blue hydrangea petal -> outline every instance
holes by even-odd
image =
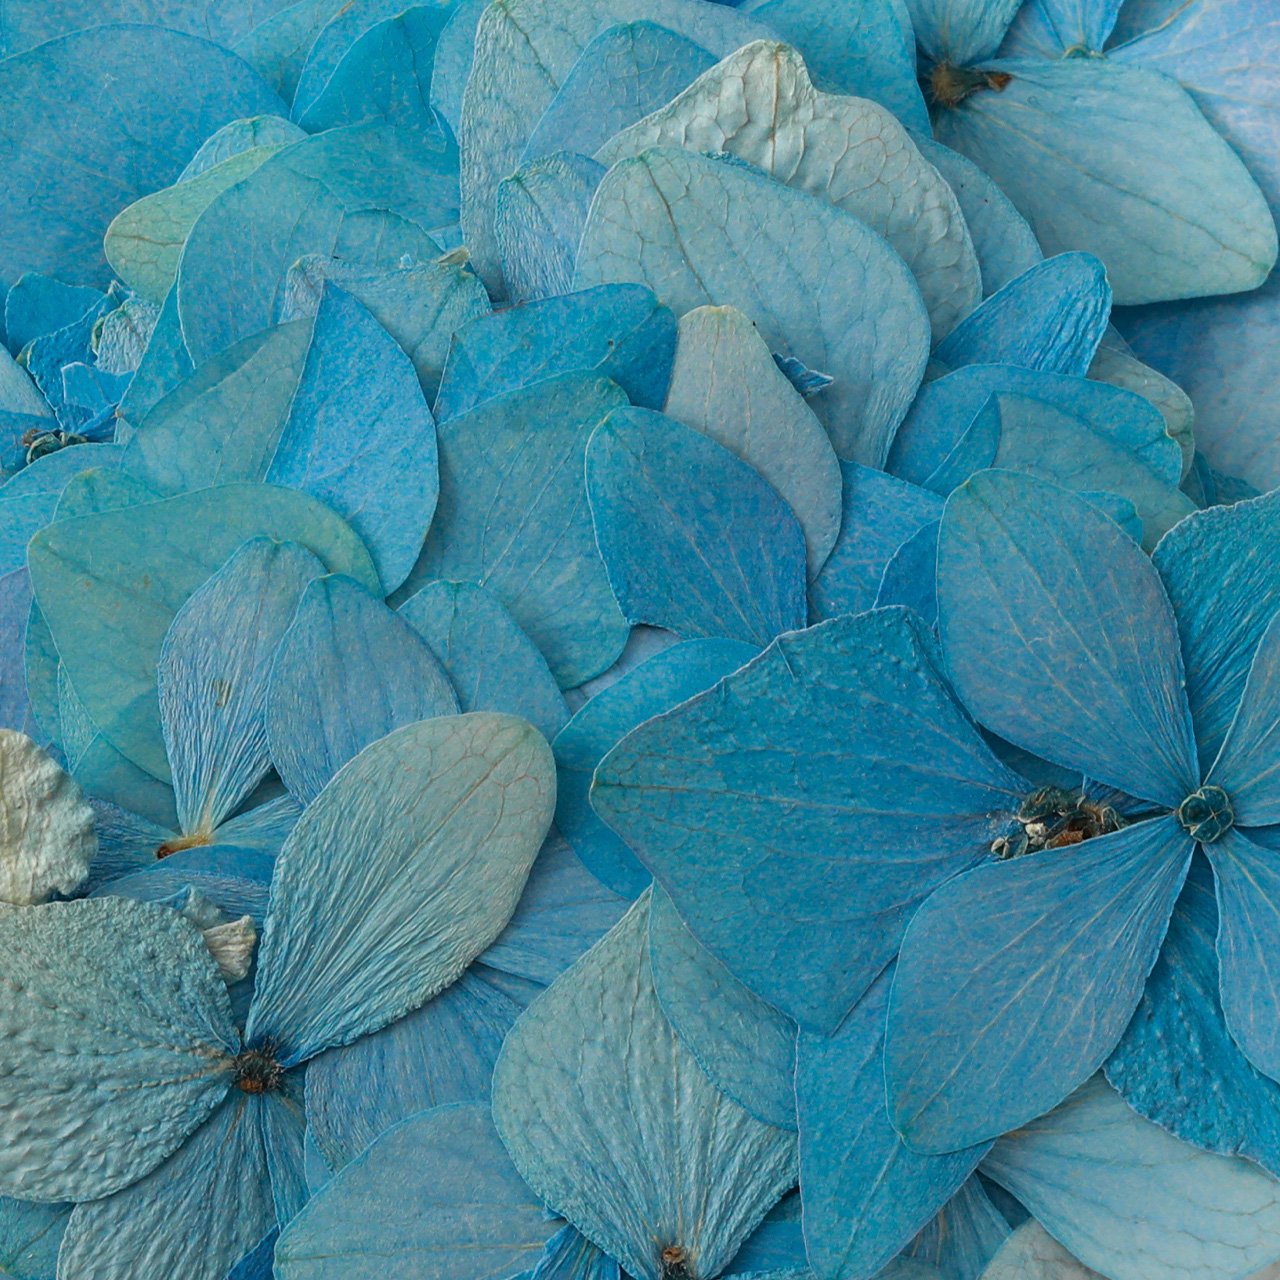
[[[928,1262],[950,1280],[991,1280],[986,1275],[986,1268],[1009,1234],[1009,1222],[993,1202],[981,1178],[974,1176],[969,1178],[909,1246],[908,1251],[913,1259]],[[1044,1277],[1043,1280],[1071,1280],[1070,1277]]]
[[[1029,0],[1020,9],[1009,30],[1000,51],[1002,57],[1027,57],[1056,58],[1067,54],[1102,53],[1125,0]]]
[[[916,37],[922,49],[935,61],[945,60],[961,66],[989,58],[999,46],[1022,0],[906,0]]]
[[[715,1276],[796,1176],[795,1135],[762,1124],[715,1090],[666,1022],[654,991],[648,952],[648,896],[643,896],[601,942],[534,1001],[509,1033],[494,1073],[494,1118],[502,1139],[522,1176],[539,1195],[638,1280],[660,1280],[663,1249],[682,1248],[690,1275]]]
[[[1154,568],[1125,532],[1085,500],[1059,488],[1009,471],[981,472],[948,499],[938,540],[938,591],[942,641],[951,675],[966,706],[987,728],[1028,751],[1141,798],[1174,808],[1198,785],[1199,778],[1174,613]]]
[[[599,765],[592,794],[594,807],[652,871],[696,937],[752,990],[809,1029],[830,1033],[894,954],[908,918],[931,889],[983,857],[1027,786],[997,763],[948,691],[930,635],[907,611],[891,609],[836,620],[774,642],[760,657],[707,692],[632,731]]]
[[[548,1240],[543,1255],[530,1275],[530,1280],[621,1280],[618,1263],[606,1255],[588,1240],[573,1226],[565,1225]]]
[[[947,1151],[999,1136],[1055,1106],[1102,1065],[1123,1034],[1155,960],[1194,848],[1173,818],[1161,818],[1069,846],[979,867],[944,885],[919,909],[903,939],[888,1022],[886,1074],[895,1125],[911,1145],[925,1151]]]
[[[73,1206],[41,1204],[0,1197],[0,1267],[16,1280],[46,1280],[55,1275],[59,1248]]]

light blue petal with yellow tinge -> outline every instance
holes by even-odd
[[[886,1043],[886,1075],[893,1122],[913,1148],[943,1153],[994,1138],[1053,1108],[1098,1069],[1119,1042],[1155,961],[1193,852],[1191,839],[1173,818],[1164,816],[1066,847],[983,865],[947,883],[925,902],[906,931],[894,980]]]
[[[316,316],[305,363],[265,481],[309,493],[344,517],[369,549],[386,595],[404,581],[416,561],[436,507],[438,480],[434,423],[410,359],[359,301],[334,285],[327,285]]]
[[[341,1170],[390,1127],[428,1108],[461,1102],[488,1100],[493,1069],[504,1036],[521,1011],[520,1006],[489,983],[474,968],[411,1014],[354,1043],[325,1051],[307,1066],[306,1109],[308,1127],[332,1172]]]
[[[410,580],[413,585],[435,578],[478,582],[492,590],[545,656],[562,687],[572,687],[608,668],[626,642],[626,623],[613,596],[592,527],[582,466],[588,439],[602,419],[626,402],[621,390],[609,380],[584,374],[567,374],[487,401],[438,427],[440,458],[440,502],[424,551]]]
[[[103,1280],[130,1280],[140,1273],[189,1277],[193,1280],[223,1280],[230,1268],[270,1229],[275,1219],[262,1117],[263,1110],[281,1105],[273,1096],[250,1096],[234,1088],[214,1113],[169,1160],[144,1179],[107,1198],[79,1205],[73,1211],[59,1258],[59,1275],[99,1277]]]
[[[315,500],[293,491],[257,484],[234,484],[206,489],[172,499],[60,521],[35,535],[27,557],[36,597],[76,691],[93,721],[118,750],[159,779],[169,776],[155,688],[155,668],[166,631],[180,605],[245,541],[258,535],[294,541],[311,550],[331,571],[346,572],[374,590],[378,584],[371,560],[350,528]],[[106,651],[114,657],[109,665],[100,660]]]
[[[499,1132],[520,1173],[539,1196],[639,1280],[660,1280],[663,1250],[678,1249],[690,1277],[714,1278],[796,1176],[795,1136],[759,1122],[713,1088],[665,1020],[654,991],[648,952],[648,896],[642,897],[607,936],[530,1005],[508,1035],[494,1073],[494,1117]]]
[[[627,280],[648,284],[678,315],[705,304],[736,306],[754,321],[770,347],[834,378],[832,384],[808,403],[830,432],[838,455],[875,466],[882,464],[892,431],[904,415],[925,368],[929,343],[929,320],[911,272],[887,243],[850,213],[774,181],[749,165],[661,147],[616,163],[598,189],[578,253],[576,287]],[[877,298],[875,324],[867,308]]]
[[[295,826],[277,862],[268,916],[258,954],[258,980],[245,1038],[272,1041],[282,1061],[297,1063],[327,1047],[344,1044],[403,1016],[451,983],[500,932],[514,910],[554,811],[554,763],[548,746],[526,722],[492,712],[423,721],[403,727],[372,744],[339,771]]]
[[[1009,1221],[993,1202],[981,1178],[974,1176],[969,1178],[909,1246],[908,1251],[913,1259],[933,1265],[948,1280],[978,1280],[1009,1234]]]
[[[635,406],[662,408],[676,348],[677,332],[675,316],[643,285],[605,285],[502,310],[470,322],[454,334],[434,410],[439,421],[450,419],[496,396],[566,372],[596,372],[615,381]]]
[[[1106,1064],[1107,1079],[1132,1108],[1186,1142],[1228,1155],[1243,1155],[1280,1177],[1280,1086],[1254,1068],[1232,1038],[1224,1021],[1220,993],[1220,965],[1215,947],[1220,927],[1214,880],[1208,861],[1198,853],[1176,906],[1168,933],[1137,1010],[1121,1042]]]
[[[1047,254],[1079,249],[1093,253],[1105,263],[1117,304],[1126,305],[1247,290],[1262,284],[1276,259],[1276,231],[1264,197],[1235,151],[1215,132],[1183,89],[1157,73],[1097,58],[1071,58],[1057,61],[1011,60],[983,68],[1012,78],[1001,87],[981,89],[934,120],[938,140],[968,156],[994,178],[1031,224]],[[1175,152],[1182,159],[1174,170],[1167,159]]]
[[[1082,498],[1012,471],[981,472],[948,498],[939,537],[938,580],[940,631],[950,674],[965,705],[985,727],[1033,754],[1144,799],[1175,809],[1198,785],[1199,776],[1174,612],[1150,561],[1121,528]]]
[[[1236,1280],[1280,1259],[1280,1183],[1246,1161],[1202,1152],[1136,1115],[1099,1077],[1087,1084],[1057,1110],[999,1141],[984,1163],[983,1171],[1023,1202],[1037,1220],[1080,1260],[1114,1280]]]
[[[649,943],[655,990],[666,1017],[715,1086],[761,1121],[787,1130],[796,1128],[796,1025],[740,983],[723,964],[701,946],[680,919],[665,892],[654,889],[650,914]]]
[[[461,711],[495,711],[522,716],[550,741],[569,718],[565,700],[543,656],[493,593],[475,584],[439,581],[428,584],[400,604],[398,613],[423,637],[455,688]]]
[[[121,24],[64,34],[44,45],[3,60],[0,89],[10,105],[0,135],[0,153],[6,174],[0,253],[0,287],[6,287],[27,271],[50,272],[79,283],[105,284],[107,276],[101,241],[109,219],[122,205],[173,180],[198,144],[219,126],[239,117],[280,110],[280,101],[251,67],[210,41],[152,26]],[[28,140],[37,132],[46,145],[32,149]],[[101,94],[103,76],[110,77],[113,93]]]
[[[282,1280],[419,1280],[425,1269],[438,1280],[500,1280],[534,1266],[557,1223],[521,1179],[499,1141],[486,1105],[474,1103],[433,1108],[394,1127],[320,1190],[282,1234],[276,1249],[276,1275]]]
[[[891,609],[838,619],[775,641],[761,656],[708,692],[634,729],[599,765],[591,798],[596,809],[654,873],[694,935],[752,989],[808,1029],[830,1034],[895,953],[909,916],[934,887],[982,859],[1028,787],[993,758],[943,681],[936,649],[924,625],[904,610]]]
[[[631,408],[615,410],[593,433],[586,454],[586,480],[596,538],[614,594],[628,622],[662,627],[686,638],[717,637],[764,645],[779,633],[796,629],[805,623],[806,546],[801,526],[781,495],[750,466],[704,434],[655,411]]]
[[[322,562],[298,544],[259,538],[248,541],[180,607],[166,633],[157,666],[156,679],[166,749],[173,776],[179,824],[181,831],[208,835],[237,809],[269,771],[266,716],[268,680],[273,659],[308,581],[324,573]]]
[[[167,908],[115,898],[10,908],[0,913],[0,938],[8,958],[5,988],[0,994],[0,1062],[6,1082],[4,1106],[7,1139],[0,1153],[0,1191],[19,1198],[49,1201],[85,1200],[112,1194],[155,1168],[209,1116],[228,1089],[238,1042],[224,983],[197,929]],[[75,1117],[74,1132],[67,1133],[68,1117]]]
[[[1207,772],[1217,756],[1235,716],[1259,642],[1280,606],[1280,563],[1269,551],[1280,532],[1280,494],[1272,494],[1231,506],[1210,508],[1192,515],[1167,534],[1152,556],[1176,612],[1186,673],[1187,696],[1195,723],[1201,769]]]
[[[456,713],[459,705],[445,673],[415,629],[357,583],[339,574],[314,580],[303,593],[273,660],[264,719],[271,760],[291,794],[304,804],[312,802],[336,772],[366,746],[399,727],[431,717]]]
[[[553,740],[558,776],[556,824],[592,874],[616,892],[633,899],[652,879],[617,835],[602,822],[591,807],[589,795],[593,772],[605,754],[636,726],[699,693],[751,660],[758,651],[754,646],[731,640],[703,639],[678,643],[647,659],[591,698]]]

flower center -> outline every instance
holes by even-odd
[[[958,67],[946,60],[934,65],[924,85],[926,95],[932,103],[945,108],[954,108],[974,93],[983,90],[1003,91],[1014,78],[1007,72],[985,71],[973,68]]]
[[[1180,823],[1196,841],[1207,844],[1218,840],[1230,830],[1235,821],[1233,808],[1229,797],[1222,788],[1214,785],[1204,785],[1185,799],[1178,808],[1176,815]]]
[[[165,841],[156,848],[156,859],[163,859],[171,855],[187,849],[212,845],[213,841],[211,833],[200,831],[182,835],[171,840]]]
[[[244,1050],[234,1060],[234,1084],[247,1094],[259,1094],[278,1091],[283,1083],[285,1072],[283,1067],[275,1058],[270,1048]]]
[[[687,1266],[687,1252],[684,1247],[677,1245],[672,1245],[662,1249],[661,1256],[662,1276],[664,1280],[690,1280],[690,1273]]]
[[[1005,860],[1044,850],[1064,847],[1119,830],[1126,823],[1112,806],[1097,804],[1087,799],[1082,792],[1044,786],[1024,799],[1015,817],[1015,828],[994,842],[990,851],[998,858]]]

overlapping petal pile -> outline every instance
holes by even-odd
[[[339,0],[0,0],[0,1042],[0,1275],[39,1280],[1275,1280],[1280,1259],[1280,276],[1280,10],[1269,0]]]

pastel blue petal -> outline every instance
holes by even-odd
[[[430,583],[401,603],[398,614],[422,636],[453,684],[462,711],[498,711],[521,716],[532,724],[550,741],[569,718],[564,698],[542,654],[492,592],[474,584],[439,581]]]
[[[0,1268],[4,1274],[18,1280],[52,1280],[56,1270],[59,1247],[72,1207],[68,1205],[48,1205],[3,1198],[0,1202]]]
[[[137,901],[159,903],[186,887],[196,889],[229,916],[251,915],[259,928],[265,919],[269,888],[275,860],[259,851],[230,845],[217,845],[183,850],[112,880],[93,891],[93,896],[127,897]]]
[[[306,1079],[307,1125],[331,1171],[340,1171],[388,1129],[425,1109],[459,1102],[488,1100],[493,1067],[504,1037],[521,1010],[520,1006],[471,970],[410,1015],[348,1045],[328,1050],[309,1063]]]
[[[547,745],[526,722],[491,712],[408,724],[369,746],[337,773],[296,824],[277,861],[267,921],[258,953],[258,983],[245,1034],[249,1041],[271,1040],[281,1061],[297,1063],[329,1046],[348,1043],[406,1014],[446,987],[499,933],[513,912],[554,810],[554,763]]]
[[[105,1199],[78,1205],[71,1215],[59,1258],[59,1276],[91,1276],[105,1280],[130,1280],[140,1274],[188,1277],[192,1280],[222,1280],[233,1265],[261,1239],[275,1222],[261,1114],[266,1107],[279,1105],[273,1097],[252,1097],[234,1089],[210,1118],[175,1154],[146,1178]]]
[[[543,1254],[530,1275],[530,1280],[619,1280],[620,1270],[617,1262],[608,1257],[589,1241],[573,1226],[565,1225],[548,1240]]]
[[[955,65],[962,66],[989,58],[999,46],[1022,0],[905,0],[916,36],[922,49],[935,61],[948,61]]]
[[[477,582],[491,589],[545,656],[561,687],[571,687],[609,667],[626,642],[626,623],[613,596],[591,524],[582,462],[590,434],[609,412],[625,402],[622,392],[608,380],[583,374],[568,374],[490,400],[438,427],[440,455],[440,497],[437,515],[411,583],[437,578]]]
[[[175,798],[172,788],[130,762],[98,733],[72,764],[72,776],[90,798],[127,809],[163,830],[159,842],[172,837],[177,830]],[[112,871],[109,863],[91,869],[91,876]],[[100,844],[100,855],[105,852]]]
[[[218,830],[219,841],[258,850],[273,856],[278,853],[285,839],[301,813],[302,806],[290,795],[282,794],[264,803],[253,805],[221,824]]]
[[[903,1250],[965,1183],[989,1147],[983,1144],[940,1156],[920,1154],[906,1146],[891,1124],[885,1101],[884,1046],[892,967],[880,975],[831,1038],[802,1032],[797,1047],[796,1085],[799,1113],[805,1240],[814,1271],[821,1280],[860,1280],[874,1275]]]
[[[233,121],[212,133],[199,147],[176,180],[182,182],[198,176],[226,160],[256,148],[281,146],[301,139],[305,133],[281,115],[258,115]]]
[[[830,1033],[894,954],[911,913],[935,886],[983,858],[1026,786],[992,757],[942,679],[936,648],[920,621],[896,608],[839,619],[774,642],[760,657],[709,691],[632,731],[599,765],[591,798],[596,809],[650,868],[696,937],[744,983],[807,1029]]]
[[[280,314],[285,320],[318,313],[328,280],[359,301],[411,358],[425,396],[435,396],[454,332],[472,320],[489,314],[490,306],[484,288],[474,274],[449,260],[407,263],[402,260],[383,269],[372,270],[336,257],[305,255],[292,266],[286,276]]]
[[[800,1192],[796,1190],[783,1197],[765,1217],[757,1228],[747,1238],[739,1251],[725,1269],[723,1275],[756,1276],[780,1272],[809,1273],[801,1223]]]
[[[1107,325],[1111,306],[1111,290],[1103,264],[1089,253],[1062,253],[1036,264],[992,294],[937,346],[934,358],[953,368],[977,364],[1002,364],[1083,377],[1088,370]]]
[[[1099,1274],[1088,1268],[1065,1249],[1034,1220],[1023,1222],[1005,1241],[990,1259],[990,1266],[981,1272],[982,1280],[1093,1280]]]
[[[326,80],[321,81],[318,41],[301,76],[292,112],[303,128],[311,133],[372,119],[430,127],[435,123],[428,100],[436,41],[452,9],[448,3],[411,6],[368,27],[347,49]]]
[[[1001,50],[1002,56],[1056,58],[1067,54],[1102,53],[1125,0],[1029,0],[1021,8],[1010,29]]]
[[[126,444],[133,430],[131,424],[141,421],[154,405],[194,373],[194,364],[184,339],[178,314],[177,291],[175,286],[167,294],[142,359],[118,408],[117,425],[117,442]]]
[[[277,1280],[419,1280],[425,1273],[440,1280],[501,1280],[534,1266],[555,1223],[516,1172],[495,1134],[487,1106],[476,1103],[440,1107],[421,1113],[390,1130],[321,1189],[281,1235],[276,1251]]]
[[[438,487],[434,423],[410,359],[361,303],[334,285],[327,285],[318,311],[304,368],[265,480],[311,494],[344,517],[370,550],[386,595],[402,583],[415,563],[435,511]],[[358,437],[361,447],[353,452],[351,442]]]
[[[1016,1196],[1060,1243],[1085,1264],[1117,1280],[1234,1280],[1280,1259],[1280,1184],[1247,1161],[1197,1151],[1134,1113],[1098,1076],[1051,1114],[1000,1140],[984,1164],[984,1172]]]
[[[1030,223],[1048,255],[1075,249],[1091,252],[1104,262],[1118,304],[1125,305],[1248,290],[1262,283],[1276,260],[1276,231],[1262,194],[1235,151],[1209,125],[1185,91],[1161,74],[1087,56],[1054,61],[1018,60],[990,64],[987,70],[1012,77],[1001,89],[980,89],[934,123],[938,140],[966,155],[993,177]],[[1175,175],[1167,164],[1172,151],[1182,158]]]
[[[901,420],[923,373],[929,345],[929,319],[910,271],[888,244],[851,214],[785,186],[746,165],[663,147],[616,163],[599,187],[578,252],[576,286],[629,280],[647,284],[679,314],[705,304],[736,306],[753,320],[773,351],[792,356],[835,379],[810,405],[828,428],[838,455],[875,466],[882,463],[893,428]],[[868,307],[877,299],[874,325]]]
[[[937,594],[936,577],[938,522],[924,526],[901,545],[886,566],[875,602],[877,608],[900,606],[914,610],[931,628],[937,626]]]
[[[295,0],[259,22],[235,42],[236,52],[259,71],[287,102],[293,98],[301,68],[309,49],[338,6],[331,0]]]
[[[0,1153],[0,1189],[6,1195],[52,1202],[109,1195],[154,1169],[213,1111],[231,1083],[232,1056],[239,1047],[224,983],[197,929],[167,908],[116,899],[103,899],[0,911],[0,937],[8,960],[0,1011],[6,1141]]]
[[[663,407],[676,346],[676,318],[644,286],[623,284],[603,286],[503,310],[468,323],[454,334],[434,410],[440,422],[453,418],[496,396],[566,372],[596,372],[617,382],[633,404],[654,409]]]
[[[940,630],[949,670],[962,701],[984,726],[1027,751],[1136,796],[1174,809],[1200,782],[1175,619],[1156,571],[1126,533],[1088,502],[1057,487],[1010,472],[981,472],[948,499],[939,536],[938,579]]]
[[[986,1268],[1009,1234],[1009,1222],[992,1201],[982,1180],[976,1176],[969,1178],[908,1247],[912,1259],[932,1264],[946,1280],[978,1280],[986,1275]],[[1071,1280],[1070,1277],[1046,1277],[1042,1280]]]
[[[852,463],[842,463],[843,485],[843,517],[839,537],[827,561],[809,588],[809,615],[811,623],[869,609],[875,604],[884,572],[899,548],[922,528],[937,521],[943,507],[940,498],[928,490],[879,471]]]
[[[1220,998],[1219,960],[1215,947],[1220,929],[1213,874],[1203,856],[1196,857],[1173,914],[1168,934],[1132,1022],[1106,1065],[1107,1079],[1134,1110],[1186,1142],[1205,1149],[1252,1159],[1273,1173],[1280,1173],[1280,1086],[1259,1072],[1246,1058],[1226,1028]]]
[[[1122,1036],[1156,958],[1194,849],[1175,819],[1162,817],[1067,847],[979,867],[947,883],[925,902],[905,933],[888,1017],[886,1075],[894,1124],[912,1146],[924,1151],[948,1151],[999,1136],[1054,1107],[1103,1064]]]
[[[1240,703],[1251,664],[1262,637],[1280,606],[1280,562],[1267,551],[1280,531],[1280,493],[1196,513],[1168,533],[1152,556],[1176,612],[1186,673],[1187,696],[1194,720],[1202,770],[1208,770],[1218,755]]]
[[[924,385],[895,437],[886,467],[895,475],[919,485],[927,484],[960,441],[992,395],[1013,395],[1041,401],[1085,424],[1094,434],[1131,450],[1163,480],[1176,487],[1182,476],[1181,449],[1168,436],[1163,418],[1151,403],[1133,392],[1085,379],[1007,366],[968,366]]]
[[[514,5],[482,13],[475,28],[474,57],[458,117],[445,113],[456,128],[462,160],[462,229],[477,272],[494,295],[502,292],[498,252],[493,229],[494,201],[499,183],[519,165],[526,142],[580,55],[596,36],[611,26],[642,20],[655,23],[701,46],[720,59],[750,40],[769,36],[769,29],[742,16],[729,7],[674,0],[519,0]],[[465,24],[458,34],[465,40]]]
[[[595,192],[606,168],[588,157],[568,152],[556,152],[531,160],[499,184],[494,205],[494,235],[502,265],[505,290],[514,301],[537,300],[568,293],[573,286],[576,253]]]
[[[237,809],[270,770],[266,720],[267,689],[272,661],[307,582],[325,571],[319,560],[298,544],[259,538],[248,541],[181,606],[168,629],[157,665],[156,680],[165,745],[173,777],[180,830],[187,834],[209,834]]]
[[[494,1120],[516,1167],[535,1192],[638,1280],[661,1280],[663,1250],[680,1248],[689,1276],[714,1278],[796,1176],[795,1136],[760,1123],[715,1090],[666,1022],[654,991],[648,951],[648,896],[643,896],[602,941],[533,1002],[507,1036],[494,1076]]]
[[[780,633],[801,627],[805,621],[806,545],[800,524],[779,493],[745,462],[707,436],[664,415],[643,408],[615,410],[593,434],[586,455],[586,479],[596,537],[614,594],[628,622],[660,626],[684,637],[720,637],[763,645]]]
[[[0,577],[0,726],[22,732],[38,741],[44,737],[36,722],[26,685],[25,662],[25,636],[31,609],[31,590],[29,576],[25,568],[18,568]]]
[[[754,646],[731,640],[702,639],[677,644],[641,663],[587,702],[553,741],[558,777],[556,824],[592,874],[619,894],[633,899],[650,883],[650,876],[623,842],[596,815],[588,798],[593,774],[605,754],[636,726],[711,687],[715,682],[749,662],[759,652]]]
[[[1009,199],[984,171],[960,154],[927,137],[915,136],[914,141],[924,157],[937,168],[956,195],[979,262],[984,293],[992,294],[1041,261],[1043,256],[1033,231]]]
[[[195,375],[183,381],[132,424],[135,429],[126,447],[122,464],[124,472],[164,495],[204,488],[217,483],[263,480],[275,450],[307,358],[312,326],[302,322],[283,325],[255,334],[203,364]]]
[[[627,908],[628,900],[612,892],[587,871],[568,844],[553,833],[541,849],[514,914],[496,941],[479,956],[480,963],[546,986],[612,928]]]
[[[433,259],[439,252],[427,229],[451,222],[456,215],[456,156],[440,135],[374,121],[326,131],[285,147],[241,182],[218,197],[198,219],[185,245],[177,281],[179,315],[185,340],[197,364],[275,321],[287,270],[304,254],[336,255],[367,267],[391,268],[407,253],[413,259]]]
[[[1236,824],[1246,826],[1269,826],[1280,822],[1280,763],[1276,755],[1277,730],[1280,725],[1280,613],[1276,614],[1257,646],[1239,707],[1220,754],[1209,775],[1209,781],[1225,789],[1230,798]]]
[[[347,525],[313,499],[292,491],[254,483],[213,487],[167,500],[59,521],[34,536],[27,556],[36,597],[76,692],[94,722],[118,750],[159,779],[168,778],[168,765],[161,737],[155,671],[165,633],[180,605],[245,541],[258,535],[297,542],[311,550],[331,571],[346,572],[375,590],[378,582],[368,554]],[[113,661],[104,664],[100,655],[110,652]]]
[[[649,937],[654,986],[664,1013],[683,1043],[716,1087],[760,1120],[780,1128],[796,1128],[796,1025],[741,984],[728,969],[697,942],[660,888],[652,896]]]
[[[680,319],[677,351],[663,412],[716,441],[757,470],[789,504],[805,532],[809,575],[817,574],[830,554],[840,531],[842,483],[840,467],[826,432],[802,396],[779,367],[751,321],[735,308],[699,308]]]
[[[20,276],[9,289],[5,298],[3,331],[8,348],[15,354],[35,338],[68,326],[101,301],[104,295],[98,290],[86,286],[69,284],[37,272],[28,272]],[[31,411],[39,412],[38,405]]]
[[[812,0],[750,0],[739,8],[765,24],[800,52],[819,91],[871,99],[889,109],[906,127],[926,135],[929,131],[928,112],[916,78],[914,38],[905,6],[897,2],[881,5],[866,5],[857,0],[843,0],[838,5],[819,4]]]
[[[210,41],[156,27],[124,24],[71,33],[2,61],[0,91],[10,105],[0,135],[0,155],[6,175],[0,255],[0,286],[5,287],[25,272],[38,270],[85,283],[105,283],[107,276],[101,241],[109,219],[122,205],[173,180],[197,145],[220,125],[235,118],[279,110],[281,103],[253,69]],[[114,91],[104,98],[100,91],[102,76],[110,76]],[[36,149],[27,144],[36,132],[45,142]]]
[[[414,628],[351,579],[337,575],[314,580],[306,589],[276,653],[266,700],[265,723],[272,761],[290,793],[305,805],[313,801],[336,772],[366,746],[405,724],[458,712],[457,700],[443,670]]]
[[[559,150],[590,156],[613,135],[666,104],[696,78],[715,64],[716,58],[692,40],[647,20],[607,27],[585,47],[527,140],[521,163]]]

